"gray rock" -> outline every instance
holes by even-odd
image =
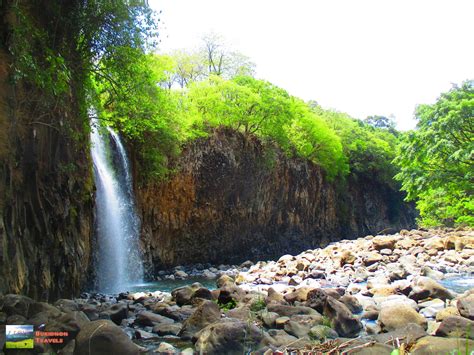
[[[140,348],[132,342],[125,332],[119,327],[109,320],[98,320],[85,324],[84,326],[76,337],[76,346],[73,354],[80,355],[86,354],[93,355],[107,355],[111,354],[138,355]]]
[[[185,321],[184,320],[183,326],[179,334],[182,339],[191,339],[195,333],[199,331],[209,325],[220,320],[221,318],[221,312],[217,304],[211,301],[207,301],[202,302],[192,315]]]
[[[175,321],[171,319],[152,312],[147,311],[143,311],[138,314],[137,315],[134,323],[141,326],[153,326],[159,323],[166,324],[171,324]]]
[[[457,302],[457,307],[459,312],[461,316],[465,317],[471,320],[474,320],[474,294],[469,294],[469,295],[459,298]]]
[[[31,304],[35,302],[30,298],[25,296],[12,294],[6,294],[3,299],[3,307],[2,311],[6,313],[8,316],[15,315],[20,315],[24,317],[28,317],[28,310]]]
[[[335,330],[340,336],[345,337],[356,337],[363,328],[362,324],[359,319],[353,316],[352,314],[345,304],[331,297],[328,297],[325,304],[324,309],[324,315],[328,317],[331,321]]]
[[[457,316],[452,316],[446,318],[442,321],[435,334],[438,336],[448,337],[467,338],[474,339],[474,322],[466,318]]]
[[[170,335],[177,336],[182,328],[182,324],[178,323],[173,323],[175,324],[158,324],[154,326],[152,331],[160,336],[165,336]]]
[[[195,348],[198,353],[211,354],[227,354],[231,355],[236,354],[240,355],[257,349],[263,338],[263,333],[255,325],[240,321],[221,321],[216,323],[209,325],[197,333],[195,337],[196,339]]]

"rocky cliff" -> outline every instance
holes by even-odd
[[[276,149],[265,148],[260,141],[229,130],[220,129],[208,138],[196,141],[185,149],[178,163],[178,172],[164,183],[144,186],[137,189],[137,198],[142,218],[142,241],[149,270],[180,264],[201,262],[222,263],[243,261],[247,259],[263,259],[287,253],[293,253],[343,238],[351,238],[381,231],[387,228],[398,229],[411,227],[414,223],[414,210],[402,202],[403,196],[385,184],[379,182],[374,178],[356,179],[352,177],[345,183],[332,183],[327,180],[323,171],[317,166],[301,159],[289,159]]]
[[[77,295],[84,282],[89,264],[92,224],[93,190],[91,163],[87,154],[88,148],[87,117],[81,113],[78,102],[81,88],[75,86],[79,62],[73,41],[68,38],[72,33],[48,17],[46,8],[51,4],[38,2],[24,7],[34,14],[42,31],[48,34],[50,24],[55,23],[54,31],[58,45],[71,46],[61,49],[65,67],[71,65],[68,91],[59,95],[48,95],[45,89],[26,77],[22,78],[12,54],[12,33],[19,27],[16,6],[25,6],[22,2],[5,1],[0,3],[0,204],[0,293],[23,293],[38,299],[50,299]],[[25,39],[23,51],[31,48],[32,57],[41,63],[44,55],[42,47]]]

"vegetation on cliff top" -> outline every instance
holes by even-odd
[[[430,225],[462,223],[473,225],[473,138],[472,115],[474,104],[472,83],[467,83],[442,95],[435,105],[421,105],[417,110],[418,130],[404,134],[397,132],[389,119],[375,115],[362,122],[345,114],[322,108],[313,102],[306,103],[269,82],[253,78],[254,65],[247,57],[224,47],[217,37],[211,36],[205,39],[201,50],[196,52],[180,51],[167,55],[151,54],[157,40],[157,20],[145,2],[137,0],[128,2],[114,1],[73,2],[55,5],[42,0],[31,8],[8,0],[2,3],[2,9],[8,12],[11,31],[2,33],[6,49],[13,59],[11,81],[41,90],[46,100],[28,103],[38,119],[28,124],[42,124],[75,136],[77,128],[51,114],[63,98],[73,95],[85,119],[84,126],[88,124],[86,113],[91,105],[95,106],[100,119],[118,129],[127,137],[139,163],[143,179],[160,180],[169,173],[169,159],[178,155],[181,148],[191,140],[207,136],[215,127],[223,126],[230,127],[247,135],[256,135],[264,142],[277,145],[289,156],[299,156],[321,166],[329,178],[341,181],[347,176],[375,178],[396,187],[393,176],[397,177],[410,199],[417,201],[423,224]],[[54,23],[53,27],[44,26],[31,14],[45,7],[44,23]]]

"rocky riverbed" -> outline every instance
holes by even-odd
[[[158,277],[165,280],[186,279],[198,276],[216,280],[215,287],[195,282],[168,292],[128,292],[117,295],[85,294],[75,300],[61,299],[52,304],[37,302],[22,295],[5,295],[0,297],[0,328],[7,324],[32,324],[39,330],[68,332],[63,344],[37,344],[33,352],[55,352],[59,354],[110,354],[169,353],[241,354],[251,351],[261,354],[310,353],[391,354],[395,348],[401,353],[420,354],[445,354],[457,349],[463,353],[474,350],[474,290],[470,286],[474,277],[474,230],[405,230],[393,235],[369,236],[355,240],[344,240],[319,249],[308,250],[296,256],[286,255],[275,261],[253,263],[247,262],[238,267],[178,267],[170,273],[163,273]],[[0,344],[3,349],[5,332],[0,333]]]

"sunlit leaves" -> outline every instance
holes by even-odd
[[[400,173],[396,176],[402,183],[402,188],[407,191],[409,199],[416,200],[424,225],[432,225],[462,223],[473,225],[474,221],[473,199],[474,191],[474,89],[471,83],[465,83],[460,87],[456,87],[441,96],[435,104],[419,106],[416,113],[419,121],[416,131],[407,134],[400,146],[399,154],[395,162],[400,168]]]

